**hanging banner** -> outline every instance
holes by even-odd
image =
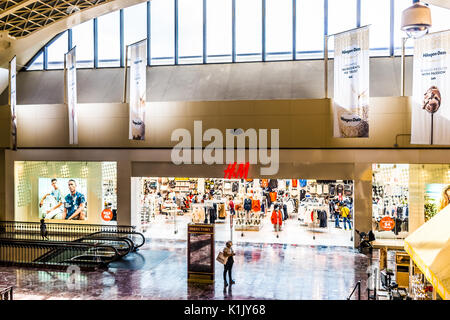
[[[145,140],[145,117],[146,95],[146,64],[147,60],[146,55],[146,49],[147,41],[145,39],[129,46],[128,47],[130,51],[130,91],[129,114],[129,140]]]
[[[77,109],[77,91],[76,68],[76,47],[75,47],[65,54],[65,60],[64,64],[65,72],[65,89],[66,103],[68,108],[69,124],[69,144],[78,144],[78,132]]]
[[[17,151],[17,128],[16,105],[16,56],[9,62],[9,102],[11,113],[11,133],[12,149]]]
[[[449,73],[450,63],[450,30],[427,35],[415,41],[413,76],[413,93],[412,112],[411,135],[411,144],[450,145],[450,77]]]
[[[334,46],[334,97],[333,101],[334,125],[334,137],[339,138],[369,137],[369,30],[369,26],[361,28],[335,35]]]

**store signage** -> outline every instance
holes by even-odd
[[[240,163],[238,166],[236,162],[233,163],[228,165],[226,170],[224,170],[224,179],[247,179],[250,165],[248,161],[244,164]]]
[[[171,141],[179,142],[173,148],[171,154],[171,159],[173,163],[177,165],[184,164],[229,164],[231,167],[236,162],[242,164],[243,168],[244,172],[249,170],[243,164],[260,164],[266,166],[260,168],[260,175],[274,175],[278,173],[279,167],[279,129],[258,129],[250,128],[244,131],[243,129],[226,129],[225,138],[221,129],[215,128],[209,128],[203,132],[203,125],[202,121],[194,121],[193,140],[190,130],[182,128],[175,129],[171,135]],[[225,172],[226,175],[230,175],[236,170],[229,167],[229,171]],[[270,131],[270,145],[268,142],[268,131]],[[204,148],[203,147],[204,142],[210,142]],[[239,173],[239,165],[237,169]]]
[[[369,26],[361,28],[339,34],[335,36],[334,47],[334,97],[333,101],[334,117],[334,137],[339,138],[369,137],[369,33]]]
[[[10,61],[9,66],[9,102],[11,114],[11,134],[12,146],[13,150],[17,150],[17,127],[16,106],[16,56]]]
[[[450,77],[449,73],[450,63],[450,30],[431,34],[415,40],[413,78],[413,93],[412,112],[411,135],[411,144],[450,145],[450,128],[449,124],[450,114]]]
[[[102,219],[105,221],[111,221],[113,218],[113,213],[111,209],[104,209],[101,214]]]
[[[138,42],[127,47],[130,51],[130,91],[129,114],[129,140],[145,140],[145,126],[146,90],[146,67],[147,63],[146,52],[146,46],[147,42],[146,39]]]
[[[76,66],[76,47],[75,47],[65,54],[64,66],[65,76],[65,91],[66,103],[68,108],[69,126],[69,144],[78,144],[78,128],[77,105],[77,89]]]
[[[389,231],[393,230],[395,226],[395,222],[391,217],[387,216],[385,216],[380,220],[379,225],[382,230]]]

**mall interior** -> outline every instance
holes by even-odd
[[[99,300],[205,299],[356,300],[450,300],[450,207],[446,208],[450,193],[450,143],[443,143],[441,130],[433,144],[433,124],[444,124],[445,117],[431,110],[431,143],[414,138],[414,110],[419,42],[436,34],[445,36],[437,56],[445,56],[450,46],[450,1],[439,0],[166,0],[42,1],[7,0],[0,3],[0,300]],[[336,108],[342,87],[337,73],[339,37],[353,31],[370,34],[364,55],[368,62],[363,72],[370,90],[355,95],[367,102],[366,120],[339,118],[352,124],[336,129]],[[232,261],[224,253],[229,240],[235,255],[232,273],[226,279],[220,256]],[[450,94],[448,75],[437,90],[442,115],[446,93]],[[349,134],[362,125],[366,124],[363,134]],[[138,104],[141,120],[131,120]],[[267,175],[269,165],[277,168]],[[228,171],[233,162],[236,170]]]

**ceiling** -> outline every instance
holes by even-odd
[[[52,24],[73,14],[100,5],[110,2],[115,0],[38,0],[8,0],[4,1],[0,1],[0,31],[6,31],[11,36],[15,38],[22,38],[42,28]]]

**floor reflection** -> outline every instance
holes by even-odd
[[[368,267],[370,263],[369,259],[352,248],[338,247],[245,243],[233,246],[236,253],[233,274],[236,284],[225,287],[223,281],[223,266],[217,262],[215,269],[216,280],[214,284],[196,284],[187,282],[186,241],[167,240],[149,241],[145,247],[121,261],[110,265],[110,269],[87,272],[83,271],[74,275],[69,272],[37,270],[12,267],[0,267],[0,285],[15,285],[15,299],[103,299],[107,300],[142,299],[293,299],[346,299],[358,280],[362,280],[364,294]],[[225,243],[216,242],[216,253],[224,247]]]

